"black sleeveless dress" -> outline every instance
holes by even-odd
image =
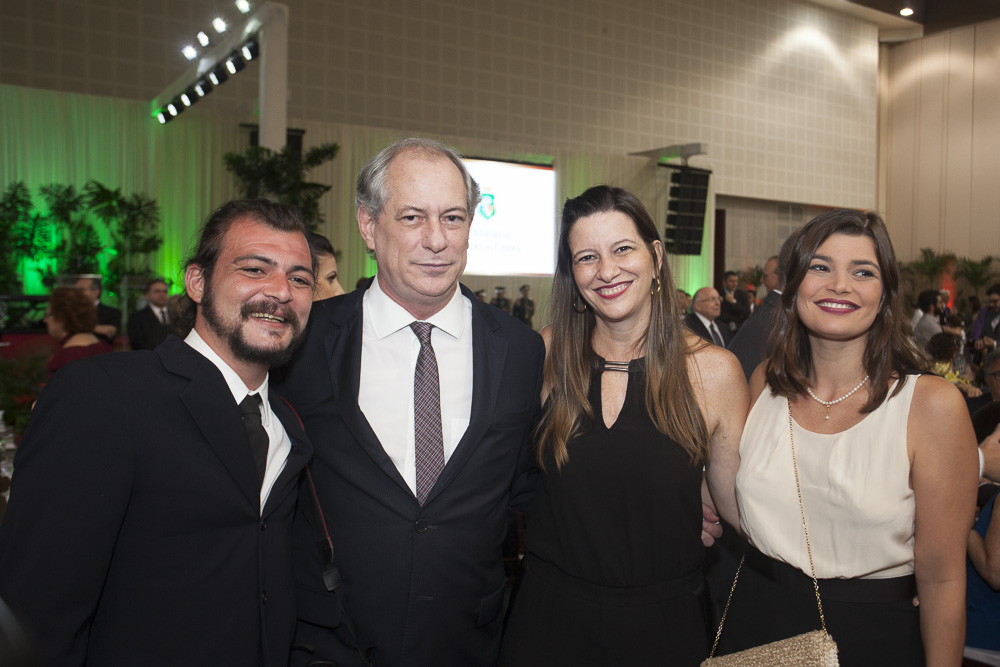
[[[596,420],[569,444],[569,462],[559,471],[552,456],[548,456],[526,535],[525,577],[516,596],[501,652],[501,665],[508,666],[698,665],[709,649],[702,566],[705,550],[701,542],[701,464],[692,465],[684,449],[655,429],[644,403],[645,374],[643,360],[632,361],[624,404],[616,422],[608,429],[601,418],[601,379],[602,359],[592,374],[589,398]]]

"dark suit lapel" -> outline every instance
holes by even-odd
[[[278,418],[289,437],[291,444],[291,448],[285,465],[272,487],[261,516],[268,516],[281,502],[287,494],[288,488],[296,485],[300,474],[312,456],[313,448],[303,429],[298,416],[281,397],[276,394],[274,386],[269,389],[269,403],[274,415]]]
[[[491,306],[482,303],[463,285],[463,295],[470,300],[473,306],[472,316],[473,352],[473,392],[469,426],[460,441],[430,493],[426,502],[430,502],[439,493],[458,475],[481,442],[491,423],[502,377],[508,346],[507,341],[495,333],[499,326],[490,310]]]
[[[255,506],[259,506],[260,490],[257,474],[239,409],[219,370],[207,359],[178,338],[172,336],[155,350],[167,370],[191,380],[181,395],[181,399],[204,437],[208,446],[212,448],[237,485]]]
[[[361,365],[363,322],[362,306],[364,290],[357,290],[345,297],[345,303],[331,315],[332,329],[323,342],[329,367],[332,389],[332,400],[345,425],[355,440],[384,472],[408,493],[413,494],[383,447],[359,406],[360,371]]]

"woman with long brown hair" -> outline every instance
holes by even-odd
[[[740,366],[731,354],[683,330],[678,302],[655,223],[638,198],[623,189],[598,185],[565,203],[551,301],[552,325],[542,332],[547,348],[543,388],[544,416],[537,433],[538,459],[543,473],[526,536],[525,577],[516,597],[500,657],[503,665],[696,665],[707,655],[701,534],[703,467],[708,462],[708,482],[721,515],[735,523],[734,479],[738,463],[737,445],[749,399]]]
[[[944,379],[920,372],[926,363],[911,343],[901,297],[899,268],[884,224],[878,214],[836,209],[811,220],[787,242],[782,254],[785,284],[772,332],[773,352],[750,378],[752,405],[741,442],[737,491],[742,527],[750,542],[721,635],[724,651],[740,650],[818,629],[822,618],[839,649],[841,665],[960,665],[964,635],[965,544],[973,514],[976,488],[976,442],[961,394]],[[819,611],[812,573],[814,567],[822,607]]]

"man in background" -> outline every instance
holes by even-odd
[[[76,287],[82,291],[93,301],[97,309],[97,317],[98,323],[94,330],[94,334],[109,344],[113,345],[122,321],[122,313],[119,309],[103,304],[100,300],[102,292],[102,281],[100,277],[81,277],[76,282]]]
[[[167,307],[169,296],[169,289],[167,283],[160,277],[149,282],[144,295],[148,303],[146,307],[134,312],[129,318],[128,325],[128,334],[132,350],[152,350],[165,340],[171,332]]]
[[[765,345],[772,326],[771,318],[775,309],[780,307],[781,291],[781,276],[779,256],[772,256],[764,263],[762,284],[768,291],[761,303],[736,334],[728,347],[739,360],[748,382],[750,377],[759,364],[764,360],[766,353]]]
[[[710,287],[701,287],[694,295],[692,305],[692,311],[685,316],[685,323],[689,330],[710,342],[724,348],[727,346],[733,336],[725,325],[719,326],[719,319],[721,307],[721,299],[717,291]]]
[[[751,313],[749,297],[746,291],[740,288],[739,276],[736,272],[731,270],[724,273],[723,284],[723,290],[719,293],[721,297],[721,308],[718,316],[719,324],[722,328],[728,328],[731,335],[735,333]]]

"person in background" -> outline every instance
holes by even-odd
[[[149,282],[144,295],[148,303],[146,307],[134,312],[129,318],[127,329],[132,350],[150,350],[154,349],[165,340],[170,333],[170,319],[168,310],[169,290],[167,283],[160,277]]]
[[[122,321],[122,312],[118,309],[107,305],[101,302],[100,298],[102,294],[102,282],[100,277],[92,278],[84,277],[78,279],[74,285],[86,295],[96,307],[97,324],[94,329],[94,334],[111,345],[113,345]]]
[[[973,341],[973,346],[980,359],[984,357],[997,347],[996,343],[1000,336],[1000,282],[987,289],[987,306],[980,310],[968,334],[968,340]]]
[[[933,335],[928,342],[926,349],[933,373],[946,379],[958,388],[967,399],[980,397],[982,392],[979,388],[971,383],[968,373],[962,373],[956,367],[955,361],[959,350],[958,342],[953,334],[944,332]]]
[[[927,353],[927,344],[933,336],[943,332],[938,315],[940,305],[940,295],[938,290],[929,289],[922,292],[918,295],[918,308],[923,314],[913,328],[913,338],[921,352]]]
[[[505,286],[495,286],[495,296],[490,302],[491,305],[509,313],[511,309],[511,301],[505,297]]]
[[[720,514],[736,524],[734,479],[739,462],[737,446],[748,402],[746,385],[734,356],[684,330],[664,249],[653,219],[638,198],[624,189],[598,185],[567,201],[563,210],[552,298],[553,325],[542,330],[547,347],[542,399],[547,409],[536,433],[538,463],[543,472],[526,533],[525,577],[515,599],[501,653],[501,665],[515,667],[578,667],[616,665],[697,666],[708,653],[700,513],[705,463],[708,483]]]
[[[529,286],[525,284],[520,287],[520,292],[521,296],[514,302],[512,309],[512,315],[530,328],[533,328],[532,319],[535,309],[535,301],[528,296],[529,290]]]
[[[977,374],[977,380],[976,387],[985,385],[986,389],[980,396],[967,399],[967,405],[971,418],[980,409],[985,407],[992,402],[1000,400],[1000,350],[993,350],[987,356]]]
[[[684,290],[677,288],[677,295],[679,307],[681,315],[681,320],[687,314],[691,306],[692,300],[691,295]]]
[[[338,279],[337,253],[330,242],[325,236],[312,232],[308,237],[311,251],[316,259],[318,267],[314,292],[314,300],[321,300],[346,293]]]
[[[475,295],[479,300],[483,302],[487,302],[487,298],[486,291],[482,289],[475,291]]]
[[[718,318],[718,325],[729,329],[731,334],[735,333],[751,313],[749,296],[745,289],[741,289],[738,273],[732,270],[724,272],[723,289],[718,292],[721,298],[721,308]]]
[[[686,315],[684,322],[689,330],[708,341],[722,347],[727,347],[732,338],[729,327],[719,321],[721,302],[720,296],[714,288],[708,287],[702,287],[695,292],[692,304],[692,311]]]
[[[720,638],[726,654],[820,629],[820,615],[811,574],[814,563],[827,628],[838,646],[841,665],[959,665],[964,641],[965,546],[974,511],[977,478],[976,441],[960,392],[944,379],[918,371],[927,365],[909,340],[897,260],[883,221],[877,214],[842,209],[818,216],[792,235],[775,334],[776,348],[750,379],[750,395],[753,402],[741,440],[737,492],[741,525],[750,543]],[[804,538],[799,493],[805,513],[808,542]],[[919,607],[912,606],[914,593],[919,593]]]
[[[94,330],[97,320],[96,310],[91,298],[75,287],[57,287],[52,291],[44,319],[48,334],[60,342],[60,348],[48,363],[47,367],[50,377],[67,364],[78,359],[114,351],[111,345],[95,335]]]

